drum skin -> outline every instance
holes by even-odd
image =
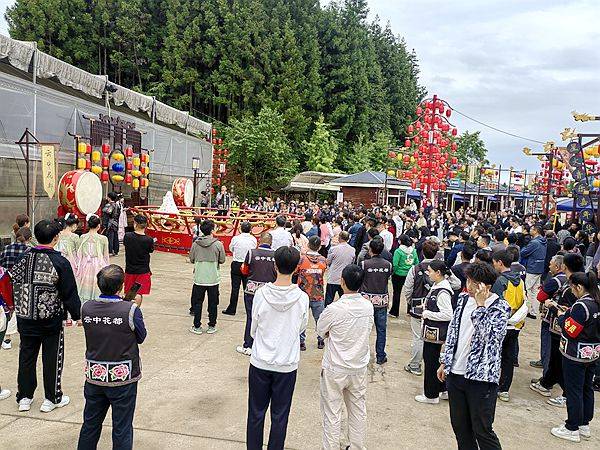
[[[99,177],[88,171],[76,170],[66,172],[61,178],[58,187],[58,197],[63,210],[82,216],[92,213],[96,213],[100,207],[103,192],[101,183]]]
[[[193,183],[190,179],[186,178],[178,178],[173,181],[172,187],[172,191],[175,202],[177,206],[191,207],[193,203]]]

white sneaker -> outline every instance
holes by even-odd
[[[252,349],[241,346],[237,346],[236,349],[237,352],[244,355],[249,356],[251,356],[252,352]]]
[[[444,391],[440,393],[439,398],[441,400],[447,400],[449,399],[448,394],[448,392],[446,391]]]
[[[11,391],[7,389],[2,389],[0,392],[0,400],[8,399],[7,398],[11,396]]]
[[[12,344],[11,341],[5,342],[7,341],[3,341],[1,345],[2,345],[2,349],[8,350],[12,348]]]
[[[216,327],[213,327],[209,326],[206,332],[208,334],[213,334],[217,332],[217,331]]]
[[[551,429],[551,434],[559,438],[570,441],[575,442],[580,442],[580,435],[579,431],[573,431],[566,429],[564,424],[557,427]]]
[[[567,404],[566,405],[567,400],[566,397],[562,396],[556,396],[558,397],[547,399],[547,404],[558,407],[565,408],[566,408]]]
[[[189,330],[190,332],[195,334],[200,335],[203,333],[202,327],[196,328],[193,325]]]
[[[551,391],[543,387],[543,386],[538,382],[530,384],[530,389],[536,392],[537,392],[543,396],[547,397],[551,397]]]
[[[63,395],[61,401],[58,403],[54,403],[47,399],[45,399],[40,408],[40,411],[46,413],[53,411],[56,408],[61,408],[69,404],[70,403],[70,399],[67,395]]]
[[[579,434],[581,438],[587,440],[591,438],[591,433],[589,425],[584,425],[586,426],[580,426],[579,429]]]
[[[33,403],[33,399],[26,398],[22,398],[19,402],[19,410],[20,412],[24,412],[29,411],[32,403]]]
[[[414,400],[420,403],[434,404],[438,404],[440,399],[438,398],[431,399],[426,397],[425,395],[417,395]]]

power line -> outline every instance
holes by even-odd
[[[501,133],[523,140],[541,144],[547,144],[544,142],[529,138],[525,137],[509,132],[500,129],[480,121],[463,113],[459,111],[452,107],[452,111],[466,118],[486,127]]]

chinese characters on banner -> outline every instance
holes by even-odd
[[[44,191],[46,192],[49,198],[53,198],[56,191],[56,177],[57,179],[56,168],[55,153],[58,148],[53,145],[41,145],[41,151],[42,173]]]

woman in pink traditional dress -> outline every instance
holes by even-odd
[[[79,219],[74,213],[67,213],[64,218],[59,220],[64,227],[59,236],[59,240],[55,248],[56,250],[60,251],[65,258],[70,262],[75,276],[77,273],[77,253],[80,238],[75,232],[79,225]]]
[[[98,272],[109,264],[109,251],[108,238],[98,233],[100,225],[100,218],[94,214],[87,215],[87,222],[89,231],[81,236],[77,253],[77,265],[78,269],[76,278],[78,287],[79,296],[82,303],[86,301],[99,298],[100,292],[97,286],[97,281],[96,277]]]

